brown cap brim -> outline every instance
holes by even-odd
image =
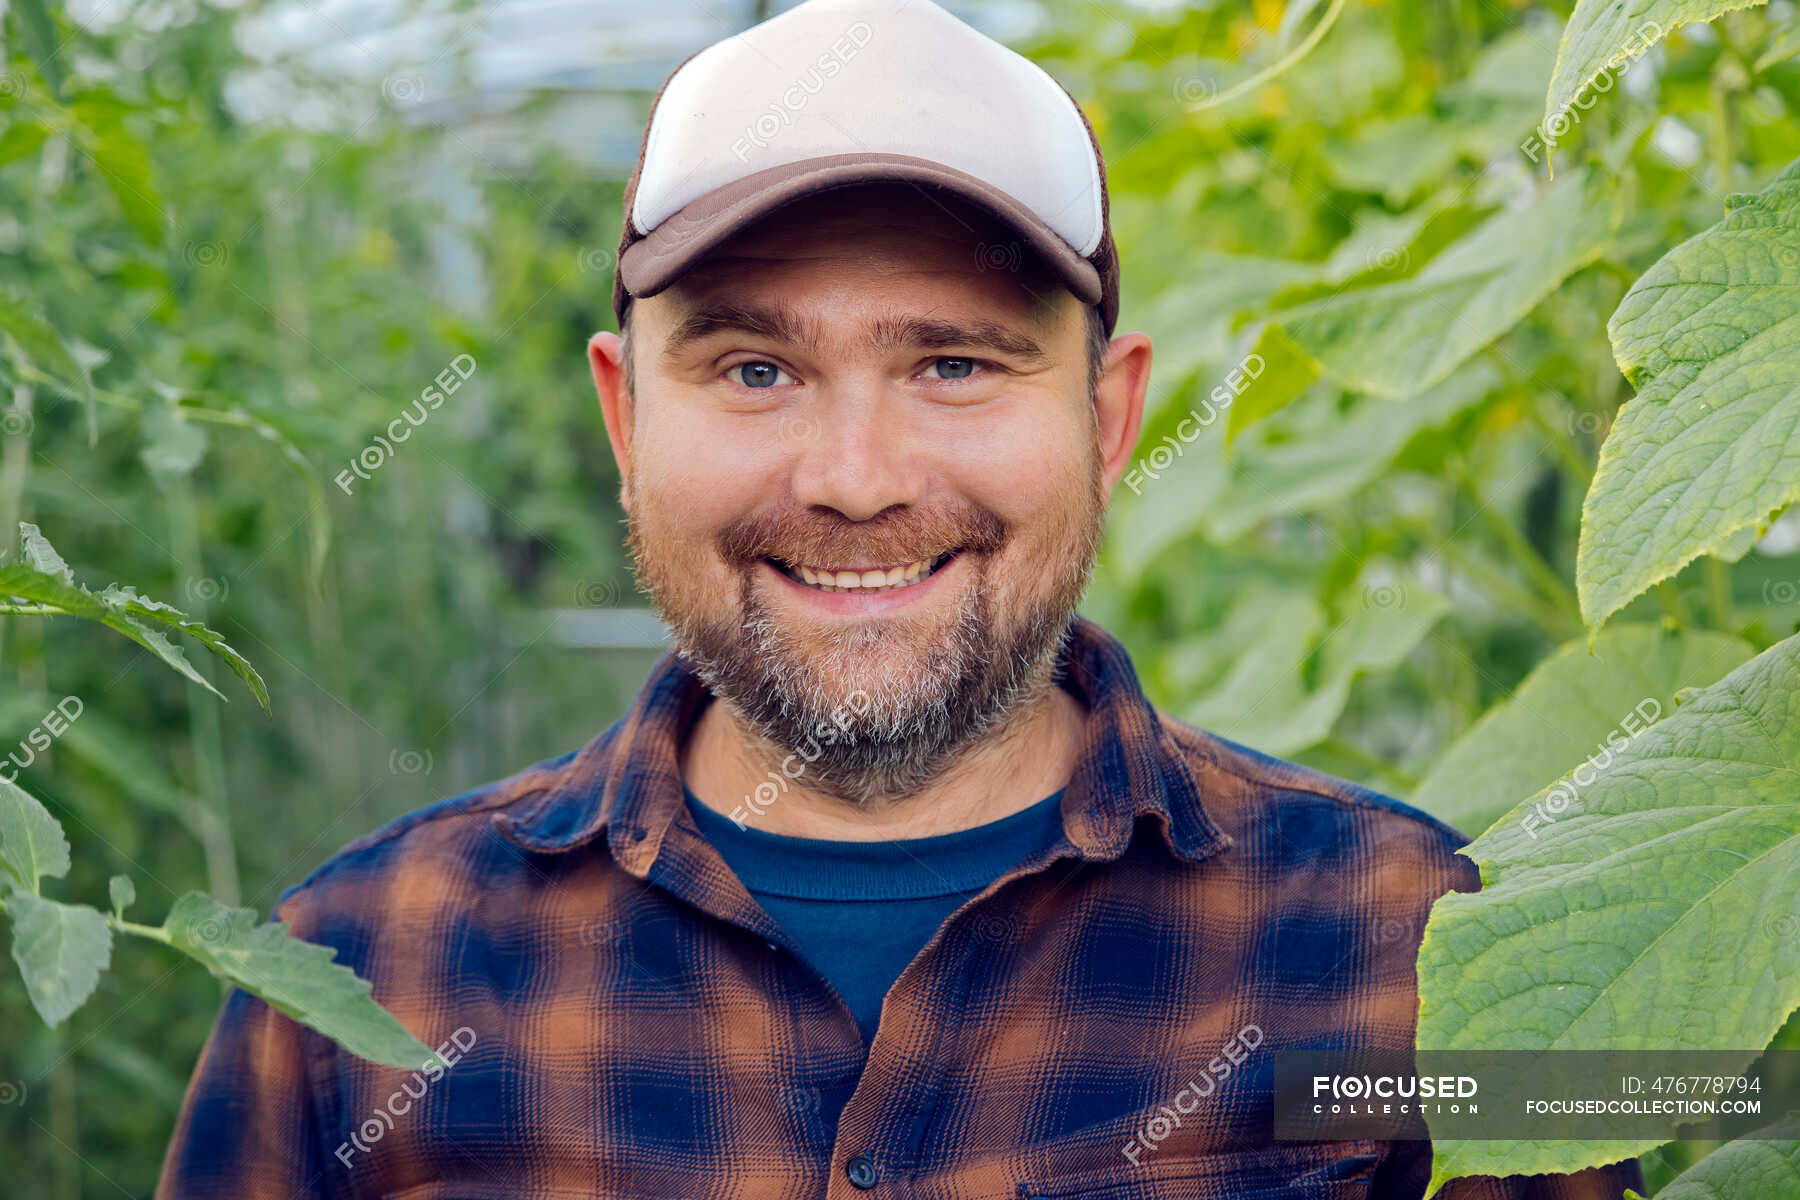
[[[692,202],[626,247],[619,260],[619,281],[632,299],[652,296],[665,289],[704,256],[769,213],[800,197],[850,185],[879,181],[898,181],[919,184],[929,197],[931,188],[942,188],[980,206],[1017,232],[1027,248],[1038,255],[1075,296],[1088,305],[1100,304],[1104,291],[1100,271],[1025,207],[1000,190],[965,172],[925,159],[896,154],[862,153],[822,157],[765,169],[720,188]],[[1016,266],[1017,256],[1003,253],[982,257],[1000,267]]]

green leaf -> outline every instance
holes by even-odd
[[[1440,426],[1486,399],[1501,383],[1500,371],[1491,362],[1478,358],[1428,391],[1397,401],[1362,396],[1341,407],[1335,395],[1306,394],[1277,419],[1284,428],[1258,428],[1270,437],[1240,442],[1223,488],[1214,495],[1202,514],[1209,536],[1221,542],[1232,542],[1278,516],[1321,511],[1375,482],[1416,435]]]
[[[220,694],[190,663],[183,652],[147,621],[190,635],[225,662],[251,690],[266,714],[270,711],[266,686],[251,665],[216,632],[171,606],[139,595],[133,587],[110,586],[98,596],[74,582],[71,571],[33,524],[21,523],[24,562],[0,566],[0,596],[52,607],[57,613],[100,622],[145,647],[183,676],[215,693]]]
[[[1235,397],[1227,419],[1226,442],[1229,446],[1246,427],[1283,408],[1316,380],[1320,365],[1277,326],[1271,325],[1263,329],[1246,361],[1255,360],[1258,372],[1241,394]]]
[[[97,986],[101,972],[110,964],[111,934],[104,915],[91,907],[64,904],[17,891],[6,901],[13,923],[13,957],[25,981],[30,1000],[42,1018],[53,1027],[61,1023],[87,1000]]]
[[[135,887],[129,877],[122,875],[114,875],[109,881],[109,892],[114,914],[123,920],[125,910],[135,902],[136,896]]]
[[[38,800],[13,781],[0,776],[0,862],[27,893],[36,894],[42,877],[61,878],[70,867],[69,845],[61,825]]]
[[[214,974],[258,996],[280,1012],[328,1037],[359,1057],[387,1066],[417,1069],[434,1056],[432,1052],[373,999],[371,985],[334,960],[335,950],[293,938],[284,922],[257,923],[256,914],[247,908],[230,908],[201,893],[187,893],[176,902],[164,926],[172,944],[209,968]]]
[[[1800,639],[1788,638],[1700,692],[1610,756],[1570,798],[1554,789],[1522,803],[1462,851],[1482,868],[1481,892],[1447,894],[1433,908],[1418,961],[1421,1002],[1417,1044],[1426,1049],[1714,1050],[1743,1052],[1746,1064],[1800,1004],[1800,942],[1790,931],[1800,895]],[[1566,1171],[1619,1159],[1657,1144],[1652,1140],[1626,1142],[1435,1142],[1434,1182],[1461,1175]]]
[[[1655,1194],[1658,1200],[1733,1200],[1740,1197],[1761,1200],[1792,1200],[1800,1195],[1800,1122],[1790,1121],[1761,1132],[1772,1136],[1737,1139],[1703,1158]]]
[[[1158,461],[1158,443],[1146,441],[1121,483],[1125,492],[1109,520],[1106,553],[1127,578],[1139,574],[1170,547],[1200,532],[1219,544],[1231,544],[1275,517],[1319,511],[1356,493],[1374,481],[1415,436],[1482,402],[1500,383],[1499,369],[1479,358],[1429,391],[1397,402],[1362,396],[1345,405],[1325,390],[1315,388],[1245,433],[1228,461],[1224,456],[1222,423],[1215,420],[1166,465]]]
[[[75,582],[72,569],[35,525],[21,521],[21,558],[35,570],[55,577],[72,586]]]
[[[31,364],[69,394],[81,400],[86,407],[90,442],[94,440],[97,428],[96,401],[90,379],[55,329],[20,301],[0,294],[0,332],[10,336]]]
[[[1758,195],[1734,197],[1724,221],[1673,249],[1630,287],[1608,325],[1615,358],[1639,393],[1622,408],[1604,444],[1583,512],[1576,571],[1583,618],[1594,627],[1643,591],[1701,555],[1731,548],[1733,535],[1800,497],[1800,322],[1800,165],[1797,161]]]
[[[1328,631],[1316,602],[1304,594],[1253,588],[1241,596],[1212,640],[1230,646],[1237,656],[1222,680],[1180,713],[1184,720],[1267,753],[1285,756],[1317,743],[1329,734],[1349,699],[1351,685],[1360,674],[1396,667],[1450,609],[1444,596],[1398,582],[1376,582],[1372,574],[1347,596],[1348,613]],[[1175,647],[1175,653],[1193,655],[1198,646]]]
[[[48,131],[43,125],[29,122],[13,122],[0,137],[0,166],[28,156],[36,152],[47,139]]]
[[[1547,134],[1556,130],[1559,120],[1590,85],[1604,75],[1612,75],[1683,24],[1710,20],[1723,13],[1753,6],[1764,0],[1579,0],[1561,38],[1556,65],[1548,88],[1543,126]],[[1546,135],[1546,143],[1556,140]]]
[[[18,15],[22,43],[51,94],[60,101],[66,75],[62,60],[62,41],[45,0],[15,0],[9,7]]]
[[[1479,832],[1523,798],[1538,793],[1605,745],[1608,737],[1646,698],[1655,700],[1664,714],[1674,710],[1676,692],[1713,683],[1750,657],[1754,648],[1737,638],[1704,630],[1675,633],[1651,625],[1622,625],[1603,632],[1590,652],[1585,642],[1567,644],[1535,667],[1509,698],[1492,708],[1451,746],[1422,781],[1412,803],[1466,832]]]
[[[1771,67],[1800,53],[1800,25],[1790,24],[1780,29],[1764,52],[1758,56],[1753,66],[1753,71],[1759,74]]]
[[[1439,178],[1453,166],[1461,153],[1462,133],[1458,125],[1419,113],[1366,123],[1347,139],[1327,143],[1322,154],[1333,180],[1347,190],[1381,194],[1390,205],[1401,206],[1430,182]]]
[[[1321,362],[1326,374],[1348,387],[1392,397],[1411,396],[1444,379],[1462,362],[1510,328],[1572,273],[1599,258],[1617,221],[1616,195],[1597,172],[1567,174],[1547,187],[1530,205],[1496,214],[1442,252],[1413,277],[1316,301],[1273,316],[1295,340]]]
[[[101,601],[116,609],[171,627],[194,638],[223,661],[252,690],[266,714],[269,710],[269,699],[265,683],[247,660],[224,640],[222,635],[177,609],[164,603],[139,596],[134,587],[111,585],[100,596]]]
[[[151,164],[145,150],[125,128],[120,118],[120,109],[108,99],[96,98],[75,104],[72,109],[86,135],[83,141],[104,181],[112,192],[128,222],[147,244],[161,246],[164,240],[165,213],[161,198],[153,180]]]

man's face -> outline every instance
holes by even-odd
[[[808,760],[807,782],[861,804],[914,792],[1048,683],[1057,646],[1091,571],[1109,483],[1089,380],[1086,311],[1073,295],[999,248],[1017,240],[967,207],[946,208],[908,185],[875,185],[832,192],[793,204],[728,243],[666,292],[634,303],[630,336],[634,384],[624,423],[625,499],[638,574],[684,654],[751,732]]]

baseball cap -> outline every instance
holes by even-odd
[[[811,0],[689,56],[667,77],[652,105],[636,166],[627,187],[612,302],[621,323],[631,299],[657,294],[726,240],[789,201],[827,190],[875,181],[909,181],[927,194],[938,188],[976,204],[1017,233],[1024,247],[982,247],[983,265],[1015,268],[1026,249],[1036,254],[1080,301],[1098,306],[1108,335],[1118,318],[1118,262],[1111,232],[1103,156],[1091,124],[1070,93],[1041,67],[964,23],[930,0]]]

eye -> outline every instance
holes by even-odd
[[[934,360],[928,369],[938,372],[936,378],[949,380],[969,378],[979,370],[980,365],[978,361],[972,358],[950,357],[941,357]]]
[[[737,364],[728,370],[728,375],[744,386],[751,388],[768,388],[783,383],[793,383],[794,379],[772,362],[758,360]]]

